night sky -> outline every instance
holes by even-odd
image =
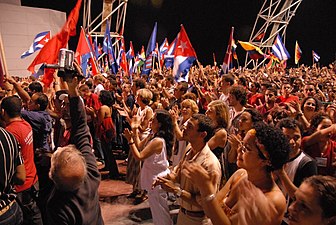
[[[124,33],[126,48],[128,49],[129,45],[129,41],[133,41],[133,45],[136,52],[140,50],[142,44],[146,47],[155,22],[158,22],[158,28],[157,41],[160,45],[166,36],[168,39],[169,43],[175,38],[180,28],[180,24],[183,24],[200,62],[204,64],[212,64],[212,54],[214,51],[218,63],[222,63],[228,42],[231,25],[235,27],[234,40],[248,41],[251,32],[258,13],[264,0],[212,0],[208,1],[200,0],[129,0],[128,3],[126,20]],[[321,56],[320,65],[326,65],[336,59],[336,4],[335,0],[304,0],[299,7],[287,28],[287,34],[286,47],[291,55],[288,64],[293,66],[294,62],[294,51],[295,41],[298,40],[303,53],[300,63],[311,65],[312,61],[311,50],[315,51]],[[55,9],[69,13],[74,6],[76,2],[75,0],[21,0],[22,5]],[[96,3],[92,10],[94,17],[100,13],[102,9],[102,0],[91,0]],[[245,51],[239,46],[237,50],[241,65],[245,60]],[[69,43],[71,49],[75,50],[77,41],[74,37]],[[82,24],[82,14],[78,25]]]

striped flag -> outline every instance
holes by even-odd
[[[36,35],[34,39],[32,44],[31,44],[30,48],[21,55],[21,59],[25,58],[30,55],[44,47],[45,44],[50,40],[51,36],[50,31],[44,31],[46,32],[42,32]]]
[[[295,49],[295,64],[299,64],[298,63],[301,57],[302,53],[302,52],[297,41],[296,40]]]
[[[313,49],[312,53],[314,61],[315,62],[319,62],[320,58],[320,57]]]
[[[272,51],[275,56],[281,60],[287,60],[291,57],[290,56],[279,34],[278,34],[276,38],[272,47]]]

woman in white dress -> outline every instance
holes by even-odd
[[[125,129],[124,134],[129,143],[131,151],[135,159],[143,161],[143,166],[141,170],[141,187],[148,192],[148,198],[154,225],[173,225],[170,215],[167,200],[167,193],[159,186],[152,188],[153,181],[158,177],[166,176],[170,172],[168,158],[171,154],[173,144],[174,136],[172,119],[167,110],[156,110],[151,123],[151,134],[141,141],[139,136],[140,132],[139,133],[140,120],[132,120],[132,131]]]

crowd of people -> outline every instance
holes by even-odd
[[[148,199],[154,225],[174,224],[169,212],[169,201],[174,200],[180,206],[177,221],[177,225],[218,224],[258,224],[273,225],[288,224],[292,225],[317,224],[329,225],[336,224],[336,105],[336,65],[331,63],[328,67],[304,66],[286,69],[280,66],[269,69],[262,67],[258,69],[233,69],[223,75],[217,66],[203,66],[199,63],[191,68],[186,81],[176,81],[171,70],[153,70],[148,74],[126,74],[120,71],[116,74],[103,73],[87,78],[83,77],[79,67],[75,63],[76,73],[60,79],[55,72],[53,84],[47,88],[38,79],[7,76],[1,88],[1,122],[0,135],[1,140],[0,175],[0,224],[104,224],[98,200],[98,188],[101,178],[97,165],[103,165],[110,179],[124,179],[117,166],[115,150],[121,150],[127,157],[127,172],[125,181],[133,186],[133,191],[128,197],[138,204]]]

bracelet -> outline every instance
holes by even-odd
[[[209,194],[211,195],[207,195],[204,199],[205,202],[209,202],[213,200],[214,198],[215,200],[216,194]]]
[[[131,145],[135,144],[135,142],[131,142],[131,143],[128,144]]]

